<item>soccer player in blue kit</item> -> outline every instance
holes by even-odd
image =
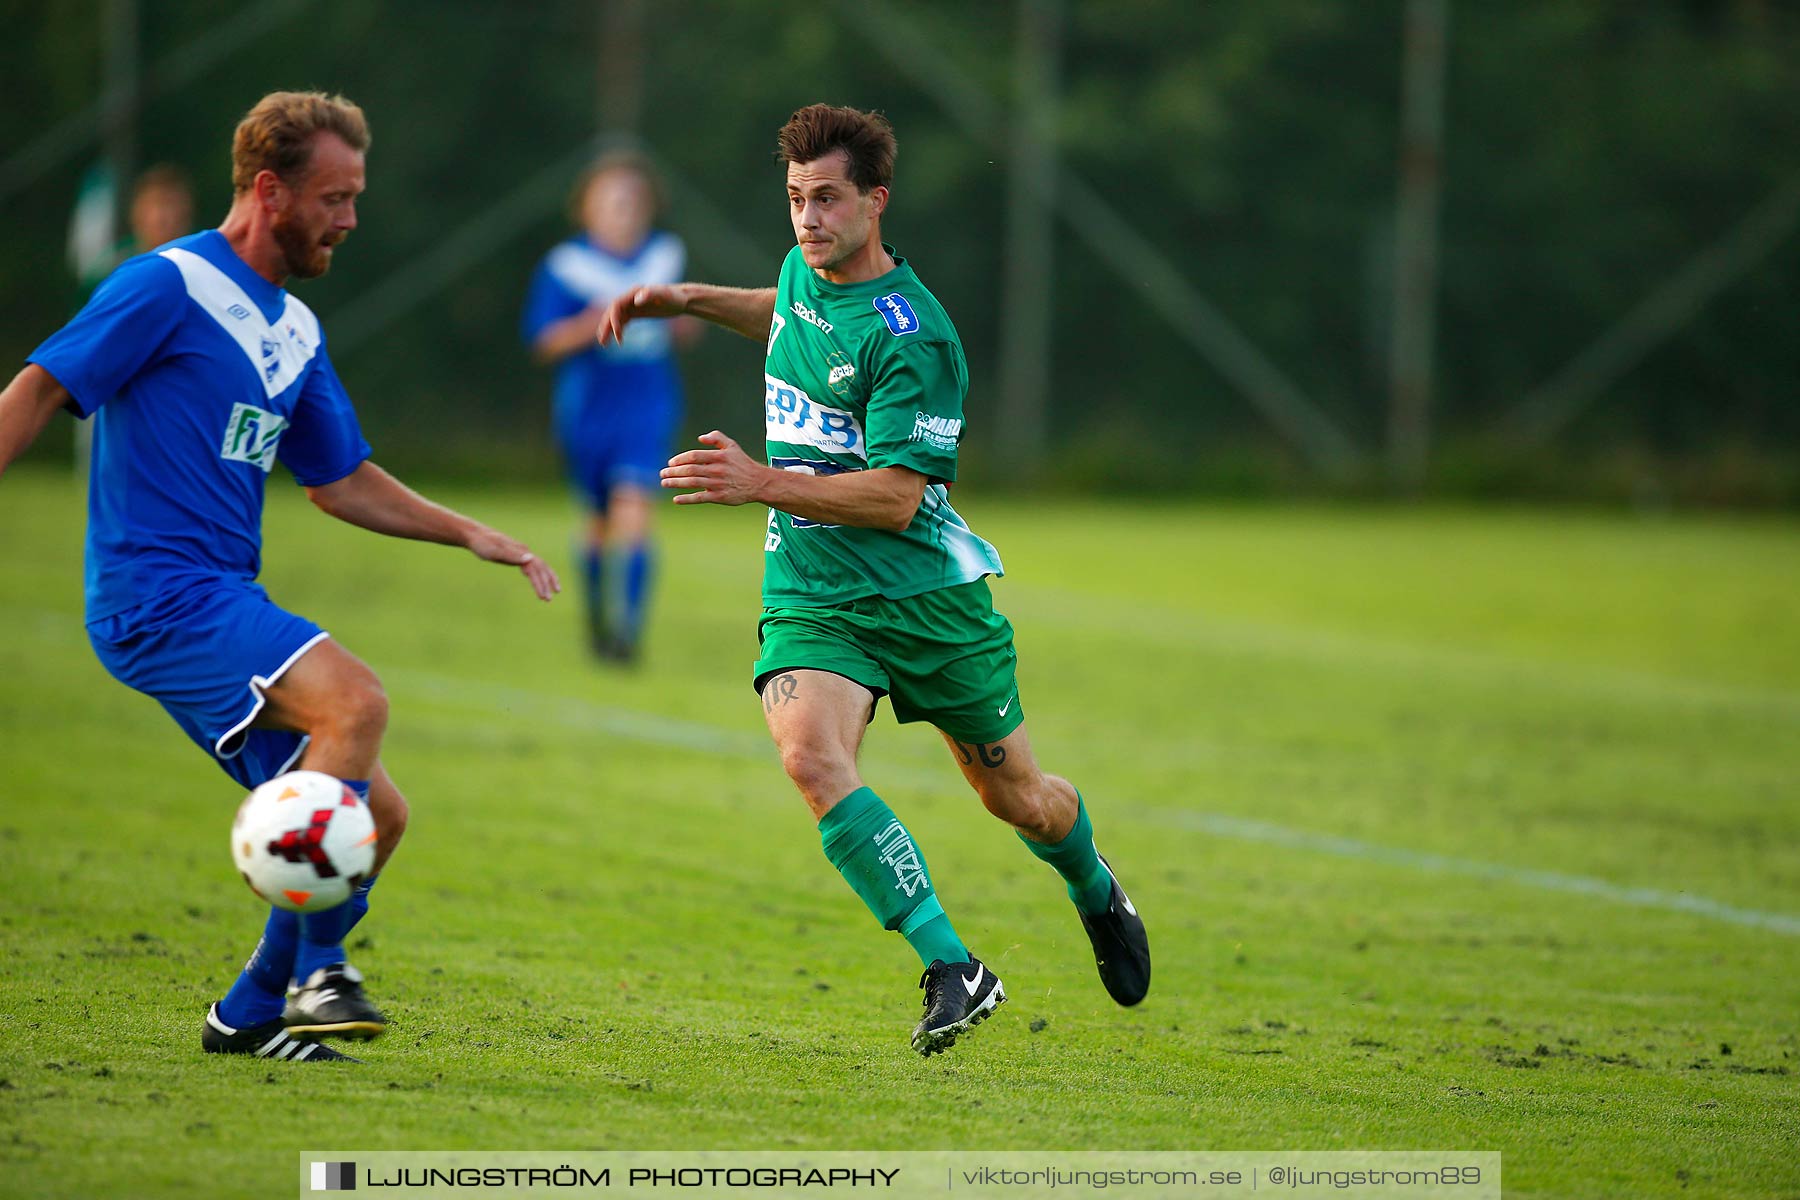
[[[287,279],[319,277],[355,224],[369,134],[362,110],[338,96],[277,91],[260,100],[237,126],[233,146],[234,203],[221,227],[179,239],[121,264],[70,323],[44,342],[0,396],[0,472],[28,446],[60,407],[95,422],[86,555],[86,620],[91,644],[113,677],[154,698],[241,786],[252,787],[297,765],[336,776],[366,797],[378,828],[376,870],[341,907],[303,916],[272,908],[261,940],[236,983],[205,1015],[204,1050],[312,1062],[348,1058],[313,1038],[376,1036],[386,1026],[345,957],[342,941],[368,908],[368,892],[406,828],[408,805],[378,759],[388,704],[377,675],[315,624],[276,606],[259,585],[262,505],[268,472],[280,460],[323,512],[378,533],[463,547],[485,561],[517,566],[541,600],[559,590],[555,573],[523,543],[415,494],[373,462],[312,310],[283,289]]]
[[[555,434],[572,484],[586,512],[579,554],[590,646],[598,657],[628,664],[637,657],[653,567],[650,531],[654,502],[682,406],[681,386],[674,360],[675,343],[699,328],[689,319],[634,322],[620,342],[602,348],[594,338],[607,303],[634,286],[673,283],[684,277],[686,248],[675,234],[652,227],[660,202],[660,184],[647,158],[632,152],[614,152],[592,163],[575,186],[572,209],[580,231],[553,248],[538,265],[531,281],[521,321],[523,335],[538,361],[555,365],[553,412]]]

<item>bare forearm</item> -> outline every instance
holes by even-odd
[[[600,319],[599,311],[589,309],[570,316],[548,325],[533,342],[533,354],[540,363],[550,364],[592,347]]]
[[[761,478],[757,491],[760,502],[794,516],[823,523],[902,531],[910,524],[922,498],[925,478],[904,468],[885,468],[823,476],[763,467],[767,474]]]
[[[321,510],[344,521],[384,535],[462,547],[484,561],[519,567],[539,598],[548,601],[561,587],[554,570],[520,541],[419,495],[371,462],[365,461],[347,477],[332,484],[307,489],[309,497]]]
[[[697,283],[685,283],[674,286],[683,303],[683,312],[722,326],[753,340],[762,341],[767,338],[774,313],[776,288],[744,289]]]
[[[69,394],[55,378],[37,364],[28,364],[0,394],[0,473],[4,473],[11,463],[31,445],[46,426],[55,412],[69,400]]]
[[[483,525],[423,497],[371,462],[365,462],[350,476],[334,484],[308,489],[309,498],[323,511],[336,518],[365,529],[389,536],[466,547]]]

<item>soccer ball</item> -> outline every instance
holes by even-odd
[[[301,769],[273,778],[250,793],[238,810],[232,826],[231,849],[236,866],[253,893],[274,906],[299,913],[317,912],[343,904],[374,867],[377,833],[368,805],[336,777]]]

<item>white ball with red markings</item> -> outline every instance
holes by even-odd
[[[342,904],[374,868],[377,832],[368,805],[339,779],[319,772],[298,770],[273,778],[250,793],[238,810],[232,827],[231,846],[234,863],[252,891],[270,904],[293,912],[317,912]]]

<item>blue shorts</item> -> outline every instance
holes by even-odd
[[[586,389],[574,387],[559,388],[555,410],[555,431],[569,481],[592,510],[604,513],[610,493],[620,486],[655,492],[660,490],[660,473],[672,454],[672,441],[682,406],[680,388],[672,372],[656,364],[643,364],[644,370],[614,369]]]
[[[258,583],[234,579],[204,578],[163,593],[131,609],[88,624],[89,639],[101,663],[114,678],[158,701],[189,737],[241,785],[250,789],[294,766],[306,746],[306,735],[285,730],[250,728],[265,703],[263,693],[311,647],[328,636],[318,625],[277,607]]]

